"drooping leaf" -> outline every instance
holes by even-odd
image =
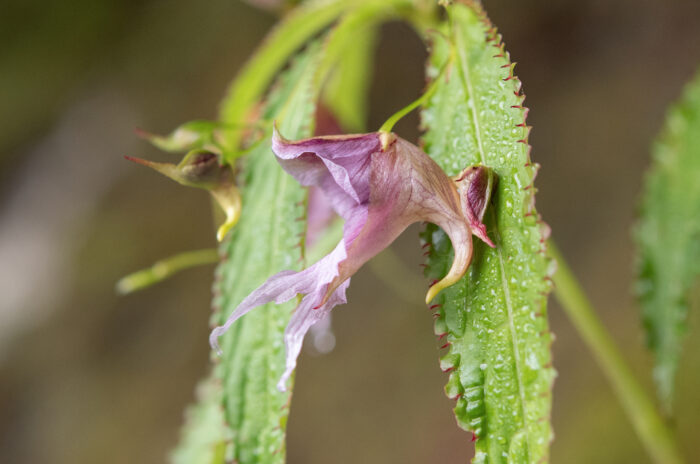
[[[187,427],[176,456],[190,456],[189,444],[195,443],[218,463],[233,461],[242,464],[283,464],[285,456],[284,441],[290,394],[277,391],[276,385],[285,368],[283,333],[295,305],[293,301],[282,305],[269,304],[259,308],[240,319],[220,341],[223,354],[215,366],[213,383],[219,390],[211,392],[194,410],[201,416],[212,417],[209,402],[218,401],[218,408],[223,407],[219,436],[226,437],[226,444],[207,442],[199,427]],[[243,207],[240,221],[220,249],[224,257],[216,273],[213,323],[218,325],[223,322],[243,298],[271,275],[285,269],[299,270],[302,264],[306,191],[280,168],[271,150],[271,132],[242,160],[245,164],[242,174]],[[323,48],[318,44],[312,44],[295,61],[274,89],[265,107],[263,117],[277,122],[282,133],[295,138],[310,136],[313,131],[313,118],[318,92],[315,78],[316,70]]]
[[[548,330],[546,304],[551,285],[549,279],[551,265],[544,252],[547,230],[534,208],[534,178],[538,168],[530,162],[525,110],[519,81],[513,74],[513,67],[496,31],[477,4],[447,6],[450,27],[434,40],[427,73],[440,81],[422,114],[425,150],[452,176],[469,165],[482,164],[493,169],[499,179],[484,220],[490,237],[497,246],[493,249],[476,239],[474,258],[466,276],[458,283],[443,292],[433,301],[436,314],[435,331],[448,352],[441,358],[441,368],[450,374],[445,393],[456,401],[455,414],[460,427],[472,431],[476,444],[475,463],[546,463],[552,434],[550,425],[551,387],[554,376],[550,353],[551,335]],[[446,235],[435,226],[429,226],[422,235],[428,251],[427,275],[437,279],[445,274],[451,262],[452,247]]]
[[[676,374],[686,325],[689,293],[700,270],[700,73],[687,88],[680,102],[669,112],[665,126],[652,151],[652,166],[646,179],[640,221],[635,231],[638,250],[638,277],[637,288],[648,344],[655,357],[654,377],[660,398],[666,409],[670,412]]]

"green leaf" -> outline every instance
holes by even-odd
[[[226,450],[222,452],[220,442],[203,440],[201,427],[212,428],[211,424],[204,423],[185,428],[182,444],[176,452],[176,456],[188,456],[195,462],[205,462],[210,456],[216,462],[236,462],[240,464],[276,464],[284,462],[285,454],[284,442],[290,393],[281,393],[275,387],[285,367],[284,330],[296,304],[292,301],[282,305],[269,304],[256,309],[239,320],[220,340],[223,353],[214,370],[214,383],[219,390],[210,394],[194,409],[202,411],[198,414],[216,420],[207,404],[218,401],[218,407],[223,409],[218,431],[214,436],[226,436]],[[273,274],[285,269],[298,270],[302,267],[305,210],[306,190],[281,169],[271,150],[271,134],[269,130],[262,142],[257,145],[243,161],[245,165],[242,174],[243,208],[240,221],[220,249],[224,257],[216,273],[213,323],[218,325],[224,322],[241,300]],[[313,120],[318,91],[315,75],[324,48],[315,42],[297,58],[275,87],[265,107],[263,117],[277,122],[281,133],[290,138],[309,137],[313,131]],[[199,454],[189,446],[198,446]]]
[[[465,278],[437,296],[435,332],[449,350],[441,359],[441,368],[450,374],[446,389],[447,395],[456,400],[455,415],[460,426],[473,432],[476,443],[475,463],[546,463],[552,434],[550,425],[551,387],[555,373],[551,365],[550,345],[552,338],[548,329],[546,303],[551,287],[549,276],[552,270],[544,249],[547,230],[534,208],[534,179],[537,168],[530,162],[526,116],[519,80],[513,76],[512,66],[497,33],[478,5],[455,5],[447,7],[450,27],[443,36],[436,37],[429,62],[428,75],[441,80],[423,112],[425,150],[452,176],[469,165],[482,164],[493,168],[499,179],[485,219],[489,235],[496,245],[495,250],[476,240],[473,261]],[[435,226],[428,226],[422,236],[428,250],[428,276],[437,279],[445,275],[452,261],[452,248],[448,237]]]
[[[284,437],[290,394],[277,391],[276,385],[285,368],[284,330],[297,302],[292,301],[281,305],[269,304],[256,309],[239,320],[221,340],[223,354],[216,371],[223,383],[225,419],[233,434],[231,455],[226,457],[242,464],[284,462]],[[271,150],[271,134],[267,134],[265,141],[248,155],[243,175],[244,199],[240,222],[234,230],[230,241],[221,247],[227,258],[218,269],[215,287],[217,312],[214,323],[222,324],[244,297],[275,273],[286,269],[300,270],[302,266],[306,190],[280,168]],[[296,61],[270,97],[264,113],[265,119],[276,120],[283,135],[296,139],[312,135],[315,106],[318,89],[315,83],[315,71],[323,48],[314,43]]]
[[[635,232],[638,250],[638,277],[637,288],[648,344],[655,356],[654,376],[660,398],[667,411],[671,410],[674,383],[686,327],[689,294],[700,267],[700,73],[686,89],[681,101],[669,112],[665,126],[652,151],[652,166],[647,176],[641,210],[641,218]]]
[[[221,407],[222,391],[219,384],[213,375],[199,384],[197,388],[197,403],[191,406],[186,410],[181,442],[173,452],[171,458],[172,464],[223,464],[228,431],[224,426],[223,411]]]

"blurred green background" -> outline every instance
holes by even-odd
[[[120,276],[180,251],[215,245],[209,199],[204,192],[185,189],[121,158],[126,154],[156,159],[168,158],[134,136],[135,126],[162,133],[189,119],[213,118],[227,83],[275,21],[275,16],[235,0],[186,1],[86,0],[4,0],[0,10],[0,463],[164,463],[178,436],[184,406],[193,400],[195,382],[209,370],[208,322],[212,266],[189,271],[151,289],[125,297],[115,295],[114,284]],[[503,34],[528,97],[534,159],[540,163],[538,207],[636,373],[650,391],[650,363],[631,290],[634,253],[629,239],[650,142],[662,123],[665,110],[700,63],[700,1],[656,1],[485,0],[485,6]],[[377,279],[377,273],[397,265],[385,253],[354,277],[347,305],[335,311],[336,350],[324,356],[302,353],[289,426],[288,463],[464,463],[472,453],[469,434],[458,429],[442,388],[448,377],[438,369],[438,346],[432,334],[432,319],[424,304],[417,227],[412,227],[392,247],[401,260],[392,287]],[[553,463],[642,463],[649,462],[599,369],[554,301],[549,316],[556,340],[552,350],[559,375],[555,385]],[[386,117],[418,96],[423,85],[424,47],[407,26],[387,24],[377,51],[369,128],[376,129]],[[678,383],[676,426],[689,463],[700,451],[696,436],[700,419],[700,314],[694,310]],[[418,118],[414,113],[396,128],[402,136],[416,141]]]

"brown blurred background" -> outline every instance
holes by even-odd
[[[114,283],[121,276],[178,251],[215,246],[210,207],[206,193],[185,189],[123,160],[123,154],[166,159],[132,133],[136,126],[162,133],[189,119],[215,117],[217,104],[228,82],[276,18],[235,0],[186,1],[182,0],[5,0],[0,7],[0,463],[163,463],[177,439],[184,406],[192,400],[195,382],[207,372],[209,363],[208,331],[211,267],[189,271],[151,289],[126,297],[115,296]],[[645,386],[651,389],[650,366],[634,302],[630,295],[633,251],[629,237],[651,139],[661,126],[665,110],[700,63],[700,1],[485,0],[485,6],[503,34],[528,95],[534,159],[541,163],[538,206],[606,323]],[[464,463],[472,453],[470,435],[458,429],[442,388],[448,377],[440,372],[431,316],[423,305],[417,228],[409,229],[394,246],[408,274],[392,289],[376,278],[377,270],[392,263],[385,254],[353,279],[349,304],[335,312],[336,350],[325,356],[302,354],[289,427],[288,463]],[[557,304],[552,301],[549,320],[558,339],[552,348],[559,376],[555,385],[553,463],[644,463],[649,461],[598,368]],[[420,94],[425,49],[408,27],[391,23],[383,29],[371,95],[370,129]],[[678,384],[676,427],[689,463],[700,450],[696,435],[700,422],[700,314],[695,310]],[[396,128],[406,138],[417,139],[417,115],[412,115]]]

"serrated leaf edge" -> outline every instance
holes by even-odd
[[[540,295],[544,301],[553,290],[552,277],[556,270],[555,261],[550,258],[547,252],[547,240],[551,232],[549,225],[541,219],[541,215],[535,210],[535,192],[534,182],[540,167],[539,163],[533,163],[531,159],[532,147],[529,142],[531,127],[526,124],[529,110],[523,103],[526,97],[522,88],[522,83],[514,72],[515,62],[511,62],[509,53],[505,48],[501,35],[492,23],[480,3],[466,0],[463,4],[474,11],[486,30],[485,46],[492,46],[496,51],[492,58],[504,58],[508,63],[501,68],[507,69],[508,73],[502,80],[506,82],[512,81],[516,88],[514,94],[520,103],[510,108],[523,110],[523,121],[515,126],[522,129],[526,132],[518,142],[527,145],[527,160],[525,167],[531,168],[532,175],[531,182],[522,189],[530,195],[524,217],[533,216],[540,227],[540,253],[545,256],[548,264],[545,279],[548,290]],[[446,353],[440,357],[440,367],[442,371],[449,374],[448,381],[445,387],[446,396],[455,401],[467,401],[457,373],[461,360],[460,354],[453,351],[451,342],[445,339],[449,334],[446,328],[441,304],[434,304],[427,307],[432,311],[435,320],[434,329],[436,337],[441,344],[440,349],[449,349]],[[522,378],[519,368],[519,351],[517,347],[517,335],[514,331],[509,287],[505,285],[504,295],[507,301],[509,322],[514,355],[517,359],[516,364],[519,392],[521,396],[521,405],[524,409],[526,403],[523,393]],[[502,242],[499,230],[492,229],[496,235],[494,237],[498,254],[502,280],[506,278],[503,265],[503,257],[498,244]],[[541,367],[553,370],[547,395],[551,396],[556,372],[551,363]],[[482,161],[484,161],[483,147],[480,134],[478,134],[478,144]],[[476,114],[476,105],[471,116],[475,119],[476,132],[481,131]],[[481,439],[475,432],[477,427],[469,427],[473,434],[472,441]],[[548,334],[542,332],[540,336],[550,335],[550,348],[555,338],[548,329]],[[424,255],[431,254],[431,242],[427,242],[422,245],[428,248]],[[467,74],[465,87],[473,94]],[[528,428],[525,411],[523,411],[523,427]],[[551,408],[547,416],[536,420],[551,420]],[[554,435],[550,432],[549,443],[553,441]],[[460,65],[466,61],[459,56]],[[431,68],[429,56],[427,69]],[[541,299],[537,304],[543,304]]]

